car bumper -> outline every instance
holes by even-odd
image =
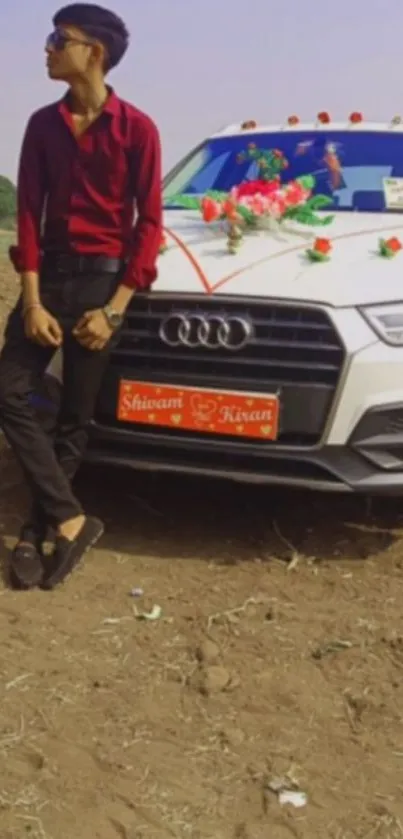
[[[224,446],[208,440],[196,440],[187,434],[174,438],[169,433],[157,435],[146,429],[135,433],[125,430],[113,429],[93,423],[91,441],[86,457],[87,462],[157,472],[173,472],[229,479],[234,481],[307,488],[320,491],[372,493],[377,494],[399,494],[403,489],[403,403],[394,407],[392,411],[388,408],[366,413],[347,445],[326,445],[308,450],[283,447],[275,451],[250,444],[228,443]],[[392,426],[395,420],[402,425],[402,430],[366,436],[366,432],[381,426],[386,419]]]
[[[330,313],[346,349],[345,362],[320,441],[314,445],[293,445],[201,435],[137,424],[132,426],[117,423],[115,401],[119,376],[128,377],[128,370],[111,369],[101,396],[102,410],[98,412],[91,428],[90,443],[86,457],[87,462],[161,472],[178,472],[211,476],[247,482],[298,487],[337,492],[383,493],[398,494],[403,491],[403,349],[388,346],[378,340],[369,326],[355,309],[341,309]],[[313,396],[309,408],[314,419],[315,404]],[[299,411],[296,394],[295,413]]]

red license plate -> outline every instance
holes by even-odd
[[[278,434],[279,400],[277,395],[268,395],[176,386],[125,380],[120,381],[117,410],[117,417],[119,421],[167,427],[208,433],[275,440]]]

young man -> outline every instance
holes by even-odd
[[[121,99],[105,83],[105,74],[119,63],[127,49],[129,37],[125,25],[114,13],[93,4],[79,3],[62,8],[53,18],[54,30],[47,40],[46,53],[49,78],[66,82],[69,90],[63,100],[35,112],[29,121],[22,146],[18,180],[18,247],[13,261],[21,276],[21,296],[6,325],[4,346],[0,358],[0,425],[21,466],[34,499],[33,516],[23,528],[10,562],[13,584],[27,588],[37,585],[50,589],[62,581],[103,532],[102,522],[85,515],[70,485],[80,463],[87,443],[87,431],[111,348],[117,339],[126,309],[135,291],[149,288],[156,276],[155,265],[161,239],[161,156],[158,130],[149,117]],[[51,440],[37,419],[30,398],[57,348],[63,347],[63,394],[55,439]],[[56,531],[54,553],[45,565],[41,548],[49,525]]]

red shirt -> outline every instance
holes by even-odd
[[[147,289],[156,277],[156,261],[162,237],[162,185],[160,140],[158,131],[151,119],[133,106],[121,100],[111,91],[100,117],[79,137],[75,137],[67,97],[36,112],[29,120],[21,151],[18,181],[18,248],[10,255],[18,272],[39,271],[42,252],[93,254],[125,258],[129,262],[123,281],[128,287]]]

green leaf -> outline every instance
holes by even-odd
[[[166,203],[173,205],[181,206],[186,209],[200,209],[200,198],[188,195],[182,194],[177,195],[169,196],[165,199]]]
[[[291,208],[285,212],[283,218],[293,219],[299,223],[316,227],[321,226],[326,226],[332,222],[335,216],[327,216],[323,218],[318,216],[306,205],[299,207]]]
[[[319,194],[319,195],[314,196],[307,201],[305,206],[309,207],[312,210],[318,210],[322,208],[327,206],[332,203],[332,198],[329,196]]]
[[[316,181],[314,176],[312,175],[306,175],[296,179],[296,180],[304,189],[311,190],[314,188]]]
[[[313,249],[308,249],[306,252],[307,257],[312,261],[319,262],[324,262],[329,261],[329,256]]]
[[[246,207],[242,205],[237,205],[236,207],[236,211],[245,221],[249,223],[253,223],[255,219],[255,215]]]
[[[298,218],[298,216],[296,220],[303,224],[306,224],[315,227],[323,227],[329,225],[333,220],[335,216],[329,216],[322,218],[313,214],[309,216],[302,219]]]
[[[211,190],[206,192],[205,197],[211,198],[212,200],[219,201],[224,201],[228,199],[228,194],[227,192]]]
[[[334,215],[330,215],[332,216],[327,216],[323,218],[318,219],[318,223],[322,226],[326,226],[332,223],[334,219]]]

